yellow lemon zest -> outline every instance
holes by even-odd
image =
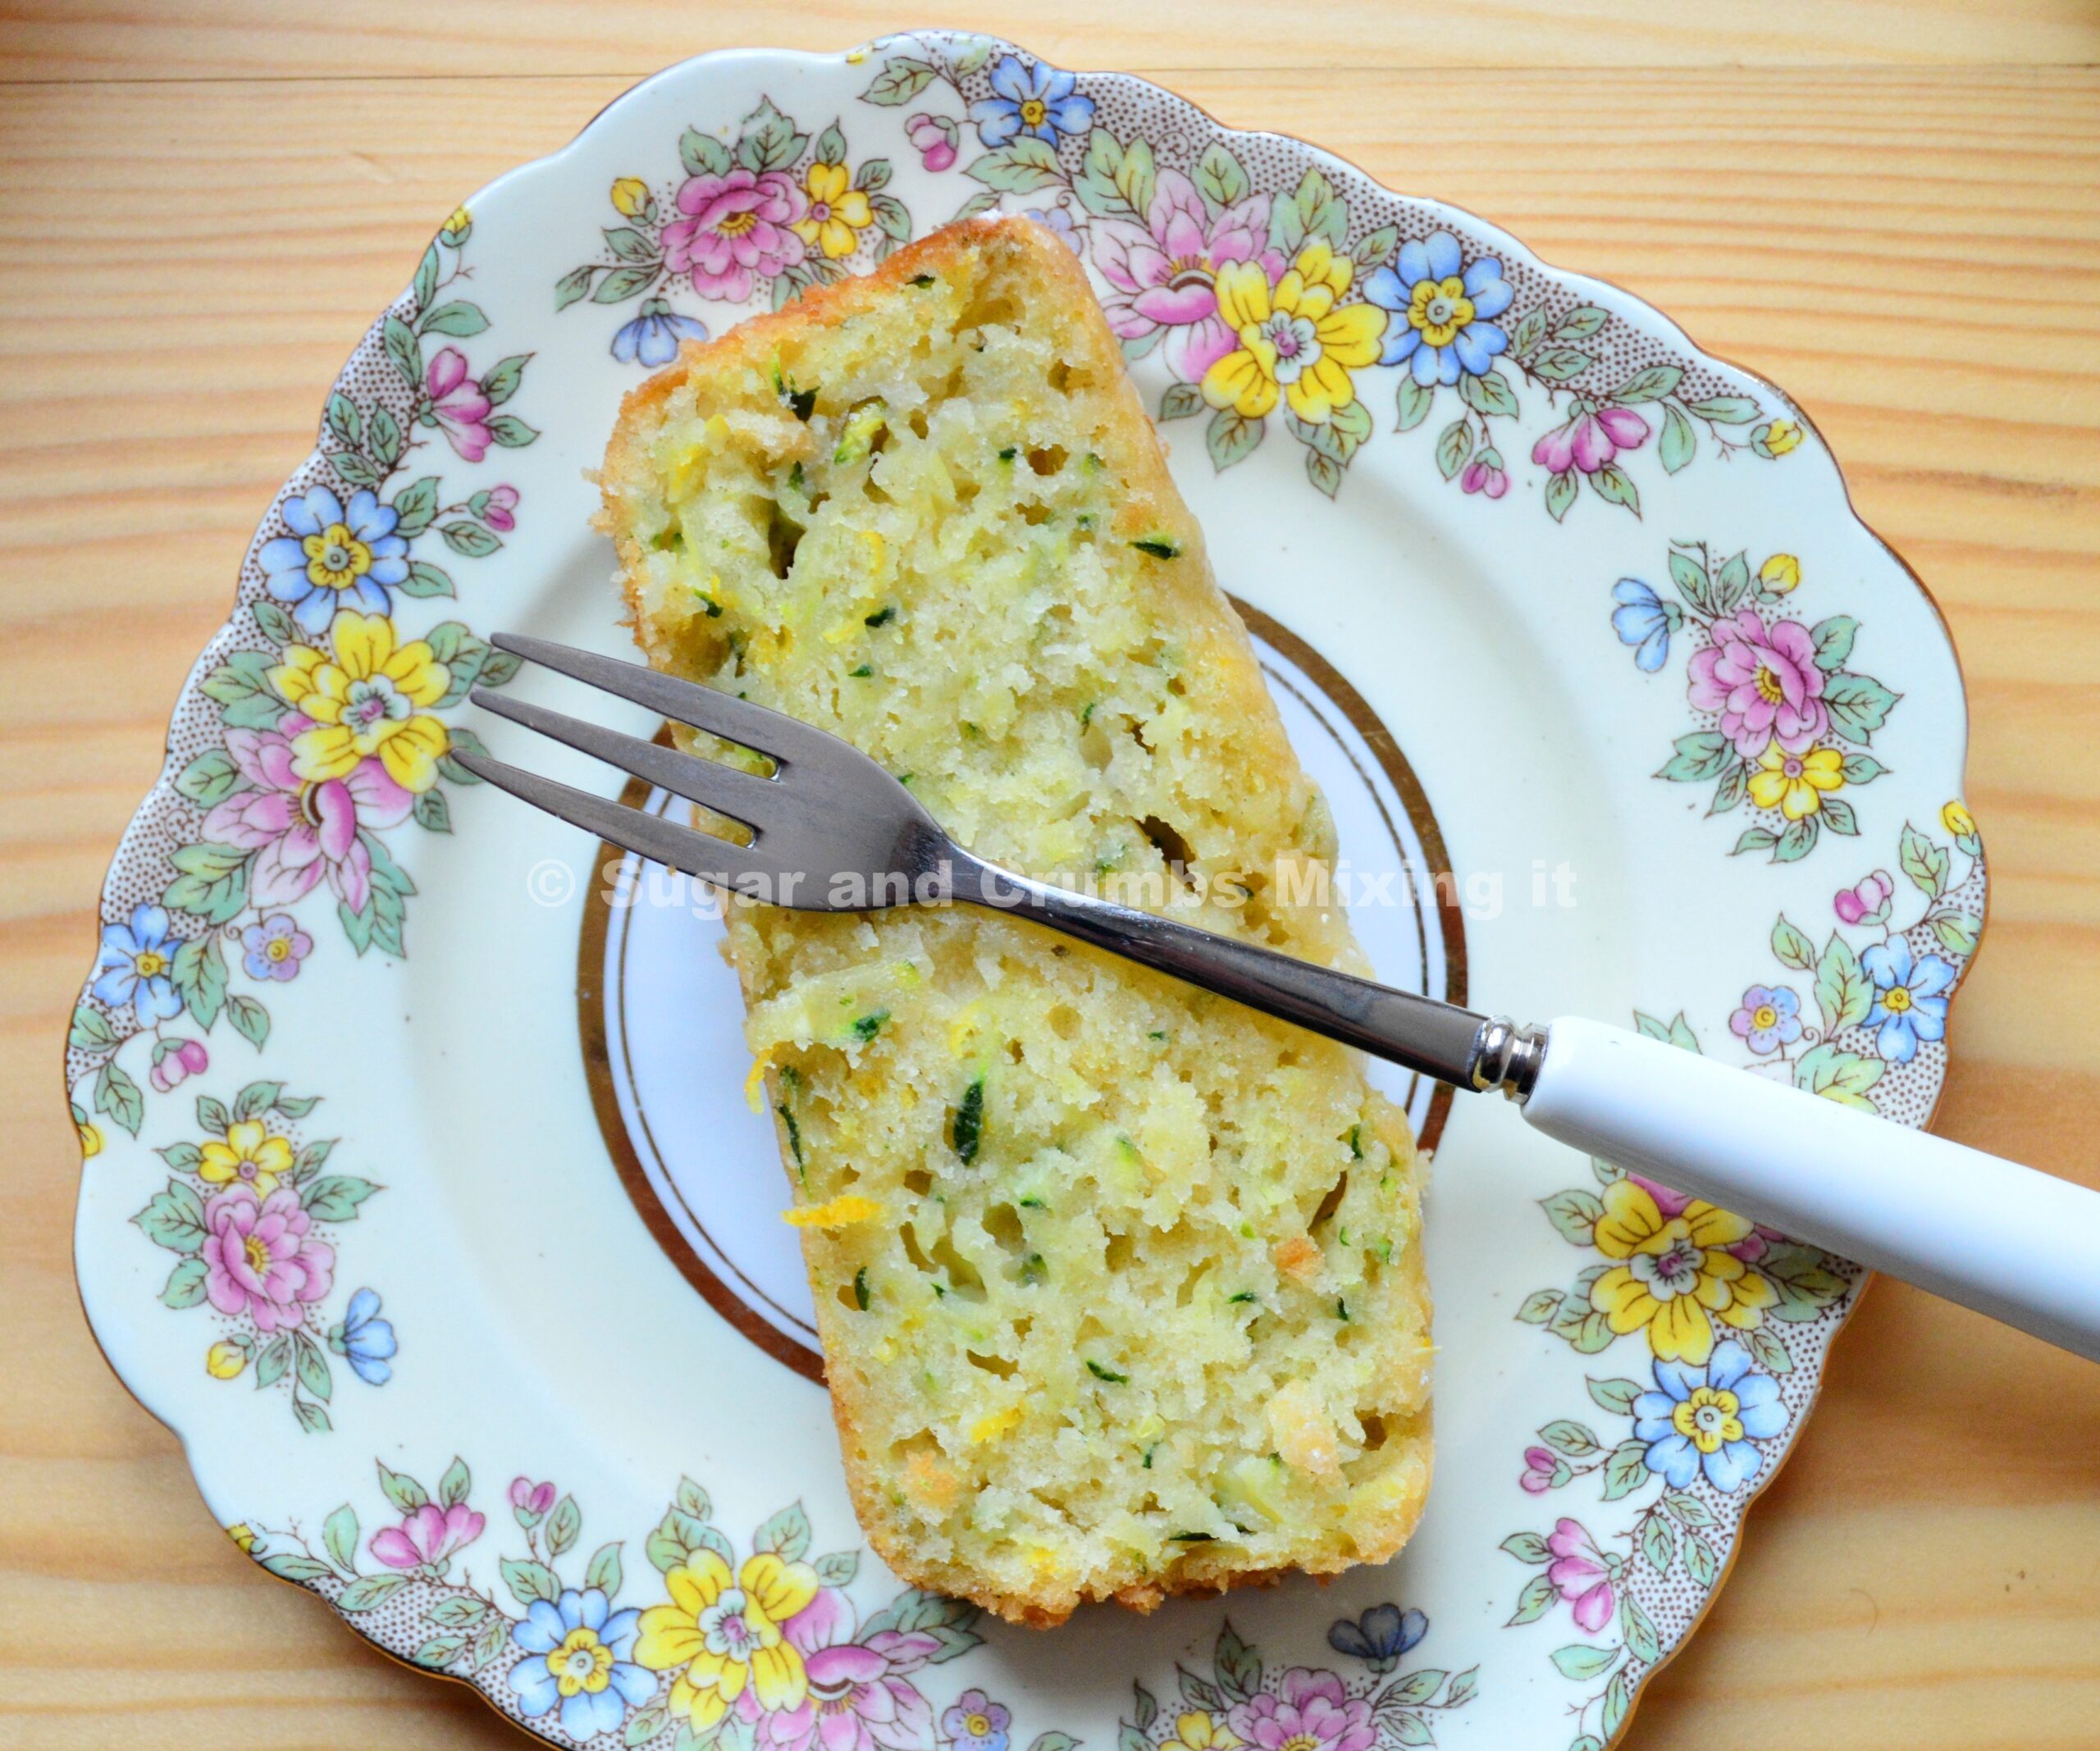
[[[847,1193],[821,1204],[790,1209],[783,1212],[783,1220],[792,1226],[830,1231],[871,1220],[882,1215],[882,1206],[861,1195]]]
[[[771,1067],[773,1048],[769,1047],[756,1056],[744,1086],[745,1097],[751,1110],[755,1113],[763,1111],[765,1104],[764,1078]]]
[[[1023,1413],[1022,1407],[1017,1403],[978,1418],[967,1430],[967,1439],[972,1444],[984,1444],[998,1440],[1012,1430],[1020,1421]]]

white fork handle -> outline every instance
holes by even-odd
[[[2100,1192],[1601,1023],[1573,1017],[1552,1022],[1541,1066],[1522,1110],[1533,1127],[1564,1142],[1986,1314],[2083,1356],[2100,1361]]]

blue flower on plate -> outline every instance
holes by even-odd
[[[393,507],[381,504],[372,490],[359,489],[345,505],[329,488],[317,486],[283,504],[282,515],[291,533],[265,542],[259,554],[270,595],[292,606],[294,619],[308,634],[325,633],[340,611],[353,609],[366,613],[386,614],[390,605],[386,587],[403,583],[409,577],[408,542],[395,532],[399,517]]]
[[[1455,385],[1462,373],[1482,376],[1509,343],[1505,332],[1491,319],[1508,309],[1514,297],[1499,259],[1485,256],[1463,268],[1459,244],[1451,233],[1439,230],[1424,240],[1407,242],[1399,251],[1397,266],[1380,266],[1364,280],[1364,297],[1392,314],[1381,363],[1390,365],[1408,362],[1415,381],[1425,386]]]
[[[1095,108],[1092,99],[1076,92],[1075,75],[1039,62],[1029,68],[1015,55],[1002,56],[989,75],[994,95],[970,104],[969,113],[986,148],[1001,148],[1023,134],[1055,146],[1061,135],[1080,134],[1089,129]]]
[[[1907,1063],[1915,1056],[1920,1041],[1938,1041],[1943,1037],[1949,992],[1957,975],[1953,964],[1935,954],[1915,958],[1907,940],[1899,936],[1864,951],[1860,963],[1874,987],[1874,996],[1865,1024],[1878,1029],[1876,1050],[1889,1063]]]
[[[379,1316],[381,1297],[367,1287],[358,1291],[351,1299],[342,1321],[328,1332],[329,1347],[345,1357],[352,1369],[368,1384],[382,1385],[391,1377],[390,1361],[399,1348],[393,1326],[390,1321]]]
[[[1622,578],[1611,591],[1618,605],[1611,614],[1612,627],[1622,643],[1634,648],[1637,666],[1646,673],[1658,672],[1668,659],[1670,636],[1682,626],[1682,611],[1676,604],[1663,601],[1651,587],[1636,578]]]
[[[580,1742],[619,1727],[628,1705],[645,1703],[656,1689],[655,1676],[629,1661],[641,1614],[632,1607],[613,1612],[605,1591],[595,1587],[564,1591],[557,1601],[535,1600],[512,1630],[512,1640],[528,1655],[511,1668],[510,1680],[525,1717],[536,1719],[558,1707],[563,1732]]]
[[[617,331],[610,346],[615,360],[655,367],[672,362],[683,340],[706,341],[710,331],[701,319],[673,312],[666,299],[650,299],[641,308],[640,313]]]
[[[98,1000],[112,1007],[130,1002],[141,1024],[170,1019],[182,1011],[185,1001],[171,981],[172,965],[180,942],[173,932],[167,911],[157,905],[142,905],[133,911],[129,924],[111,923],[103,928],[92,992]]]
[[[1678,1490],[1688,1488],[1702,1472],[1714,1489],[1732,1493],[1759,1475],[1763,1457],[1751,1442],[1777,1436],[1788,1420],[1775,1379],[1755,1370],[1745,1347],[1731,1338],[1718,1345],[1705,1367],[1658,1359],[1653,1370],[1659,1390],[1641,1393],[1634,1402],[1634,1438],[1647,1443],[1645,1465]]]
[[[1395,1604],[1383,1603],[1367,1610],[1358,1619],[1340,1619],[1327,1631],[1328,1644],[1338,1653],[1367,1662],[1374,1671],[1381,1675],[1393,1669],[1401,1658],[1424,1639],[1430,1626],[1426,1615],[1418,1608],[1403,1611]]]

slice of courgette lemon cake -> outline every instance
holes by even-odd
[[[1016,919],[969,908],[825,914],[736,906],[728,935],[800,1225],[850,1487],[870,1544],[901,1576],[1037,1625],[1110,1596],[1132,1606],[1296,1568],[1323,1573],[1390,1556],[1417,1523],[1430,1475],[1428,1302],[1421,1261],[1418,1165],[1403,1115],[1368,1087],[1355,1052]],[[1048,879],[1115,878],[1117,896],[1316,961],[1361,964],[1342,914],[1289,896],[1335,849],[1325,805],[1299,767],[1079,263],[1047,229],[1011,218],[957,225],[683,357],[627,398],[602,480],[637,635],[655,666],[746,696],[847,737],[906,781],[959,841],[997,862]]]

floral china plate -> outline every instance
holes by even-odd
[[[1031,1633],[900,1585],[864,1549],[844,1491],[767,1115],[746,1102],[737,1005],[706,896],[471,783],[469,686],[537,686],[486,641],[493,628],[624,650],[589,481],[621,394],[676,351],[966,213],[1029,212],[1084,259],[1348,855],[1341,887],[1386,978],[1522,1016],[1584,1010],[1907,1124],[1925,1123],[1946,1073],[1945,1016],[1984,914],[1984,853],[1960,796],[1965,712],[1956,659],[1928,596],[1851,511],[1835,462],[1783,394],[1705,353],[1655,311],[1433,199],[1395,195],[1312,144],[1230,130],[1138,78],[1061,71],[1002,42],[932,34],[838,56],[723,53],[671,69],[451,215],[321,404],[316,447],[266,513],[229,613],[179,698],[163,774],[130,826],[100,898],[100,948],[71,1024],[66,1080],[85,1153],[77,1270],[96,1334],[129,1388],[181,1435],[208,1507],[245,1552],[396,1658],[473,1685],[503,1714],[555,1745],[763,1751],[1602,1751],[1721,1585],[1751,1502],[1802,1434],[1827,1351],[1861,1286],[1854,1266],[1531,1135],[1506,1108],[1391,1079],[1435,1156],[1428,1242],[1440,1336],[1437,1480],[1418,1539],[1390,1566]],[[536,765],[610,790],[608,772],[535,744]]]

